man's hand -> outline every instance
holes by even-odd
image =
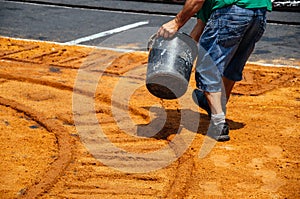
[[[172,20],[162,25],[159,29],[157,33],[158,38],[159,36],[161,37],[168,38],[172,38],[179,29],[180,28],[178,24],[177,24],[175,19]]]

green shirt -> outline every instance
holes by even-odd
[[[271,0],[206,0],[202,8],[197,14],[197,18],[201,19],[202,21],[206,23],[209,18],[211,14],[214,10],[228,6],[234,4],[241,7],[250,9],[259,8],[267,8],[268,12],[272,10],[272,4]]]

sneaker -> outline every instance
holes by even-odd
[[[229,133],[229,128],[228,123],[223,123],[225,124],[213,125],[211,126],[207,134],[210,137],[216,140],[216,141],[223,142],[228,141],[230,140]]]
[[[193,100],[198,106],[206,111],[209,117],[211,117],[211,110],[208,103],[206,98],[204,92],[198,89],[195,89],[193,92],[192,96]]]

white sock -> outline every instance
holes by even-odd
[[[224,112],[217,114],[213,114],[211,115],[211,119],[214,124],[215,125],[222,124],[220,123],[225,123],[225,116]]]

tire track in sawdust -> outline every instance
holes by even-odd
[[[96,166],[95,170],[100,170],[101,172],[96,172],[95,176],[89,176],[91,180],[98,181],[99,178],[108,180],[111,179],[121,179],[125,181],[133,181],[133,183],[139,182],[139,184],[149,187],[149,181],[152,187],[151,189],[145,188],[141,189],[133,188],[127,186],[123,189],[116,190],[114,186],[104,186],[90,185],[89,182],[87,186],[83,183],[79,185],[73,182],[66,183],[70,192],[66,196],[83,195],[90,195],[91,193],[103,195],[112,194],[116,194],[120,196],[135,197],[137,196],[171,198],[183,198],[185,194],[185,188],[192,172],[193,164],[193,160],[189,154],[184,154],[174,165],[171,170],[172,174],[167,177],[167,179],[162,179],[161,174],[156,175],[129,175],[131,176],[120,174],[108,174],[102,171],[107,169],[105,166],[95,162],[94,158],[88,157],[83,161],[81,161],[81,165],[86,169],[86,167]],[[50,81],[46,79],[32,78],[33,77],[19,75],[12,73],[0,73],[1,78],[22,82],[24,81],[45,86],[49,86],[61,90],[72,91],[73,87],[57,81]],[[115,77],[124,73],[133,68],[132,66],[128,68],[125,67],[119,70],[118,66],[119,66],[127,62],[122,62],[122,56],[121,56],[113,62],[104,75]],[[115,137],[111,137],[113,142],[122,145],[125,143],[133,143],[136,145],[144,146],[147,150],[153,150],[158,147],[153,147],[157,141],[148,142],[148,147],[145,147],[145,141],[137,141],[136,139],[128,138],[120,138],[117,134]],[[44,64],[47,66],[47,62],[36,61],[37,58],[41,59],[42,57],[51,56],[60,51],[56,51],[48,53],[44,53],[40,56],[35,55],[32,62],[32,58],[26,54],[26,59],[25,64],[33,64],[37,65]],[[109,95],[102,93],[101,96],[101,108],[96,112],[100,113],[110,114],[106,109],[110,109]],[[10,52],[8,57],[3,57],[4,59],[9,61],[22,63],[25,55],[15,58],[13,57],[14,53]],[[51,62],[51,65],[60,67],[61,68],[74,69],[75,67],[61,65]],[[137,115],[142,114],[146,118],[145,113],[143,113],[139,110],[132,108],[132,111]],[[87,93],[83,90],[76,90],[81,94],[90,96],[92,93]],[[165,189],[155,188],[159,184],[165,184]],[[77,59],[72,58],[71,60],[80,63]],[[23,53],[19,49],[16,54]],[[30,47],[33,49],[37,49],[40,47]],[[130,57],[123,56],[125,60]],[[51,177],[48,183],[50,187]],[[84,191],[87,189],[91,189],[91,191]],[[90,72],[97,71],[97,68]],[[121,105],[115,104],[121,108]],[[81,56],[80,59],[85,56]]]
[[[68,195],[62,195],[63,197],[79,195],[83,197],[93,196],[114,198],[113,195],[117,198],[175,198],[172,196],[179,193],[174,190],[174,187],[180,188],[179,183],[176,183],[176,186],[169,187],[170,181],[177,181],[176,168],[180,168],[176,164],[172,167],[165,170],[169,170],[168,175],[164,174],[163,170],[149,174],[129,174],[114,172],[102,165],[91,166],[91,158],[88,162],[84,161],[83,164],[90,165],[93,174],[89,173],[86,174],[89,180],[85,180],[80,187],[72,182],[68,182],[64,185],[68,187]],[[140,148],[147,152],[159,149],[164,145],[167,144],[167,140],[162,140],[150,139],[152,140],[139,139],[129,136],[121,132],[116,126],[115,121],[111,112],[111,94],[116,84],[119,80],[119,76],[104,76],[96,95],[96,110],[100,123],[106,134],[110,138],[111,142],[122,148],[129,150],[135,151]],[[116,59],[107,69],[110,74],[122,75],[129,70],[138,66],[144,63],[143,61],[132,64],[120,70],[117,68],[122,61],[125,64],[129,62],[127,59],[131,59],[133,55],[127,54],[128,55],[123,55]],[[130,110],[133,115],[137,115],[144,119],[148,117],[143,109],[134,107]],[[121,103],[114,103],[114,105],[121,109],[123,108]],[[99,178],[106,183],[104,185],[98,182]],[[116,189],[116,183],[118,186],[119,182],[121,186]],[[136,77],[127,77],[126,78],[132,79]],[[82,125],[94,125],[92,124],[83,124]],[[106,172],[102,171],[104,170],[109,170]],[[108,181],[113,181],[113,184]],[[86,187],[85,190],[81,188]],[[180,173],[184,176],[183,172]],[[174,179],[173,174],[176,176]],[[119,180],[113,180],[117,178]]]
[[[185,198],[187,191],[188,187],[194,167],[194,159],[192,153],[187,152],[179,158],[172,166],[172,175],[168,176],[168,181],[169,181],[161,192],[156,198],[168,198],[172,199],[177,198]],[[142,121],[150,118],[145,111],[140,107],[144,107],[137,102],[144,100],[151,104],[155,99],[149,99],[149,95],[142,91],[137,91],[136,96],[144,96],[139,100],[139,97],[134,98],[130,99],[137,103],[134,103],[137,107],[131,107],[132,110],[129,110],[132,114],[140,116]],[[123,140],[117,137],[112,137],[112,142],[116,143],[117,142],[127,141],[126,142],[130,141],[135,142],[135,146],[139,142],[143,145],[150,145],[152,150],[157,150],[159,146],[157,143],[161,141],[157,140],[147,141],[143,140],[139,141],[132,138],[128,140],[127,139]],[[167,122],[161,131],[177,132],[177,126],[171,125],[179,119],[172,120],[173,115],[171,118],[172,121]],[[169,143],[176,154],[176,146],[172,147],[172,133],[168,133],[162,136],[164,144]],[[131,59],[130,55],[124,55],[119,58],[122,60],[115,60],[110,66],[119,65],[115,63],[122,62],[126,63],[131,62],[125,60]],[[121,75],[128,71],[145,63],[143,61],[139,64],[137,60],[137,63],[117,72]],[[110,112],[106,107],[102,107],[96,112],[100,113],[104,113],[107,115],[112,116]],[[97,98],[101,101],[101,104],[110,104],[110,99],[106,98],[102,96]],[[105,86],[105,80],[104,82],[102,90],[108,93],[112,92],[109,88],[109,86]],[[105,120],[102,120],[103,124],[109,124],[111,121],[111,117]],[[118,81],[118,77],[114,80],[109,82],[110,86],[114,88],[114,81]],[[178,104],[170,103],[170,108],[176,109]],[[133,79],[137,77],[131,76],[126,76],[125,78]],[[168,104],[164,109],[169,109]],[[99,93],[104,94],[100,90]],[[156,181],[159,181],[158,178],[156,178]],[[122,106],[118,107],[122,109]],[[163,172],[163,168],[160,172]],[[115,73],[112,71],[113,75]],[[128,83],[130,84],[130,80]],[[143,58],[143,56],[140,57]],[[148,149],[146,151],[150,150]]]
[[[59,150],[57,159],[53,162],[48,170],[43,173],[41,180],[37,184],[33,184],[28,187],[21,197],[31,199],[40,196],[45,192],[50,189],[52,185],[56,182],[58,178],[66,169],[70,162],[72,158],[72,151],[73,145],[70,137],[67,130],[57,121],[48,119],[40,113],[24,105],[12,100],[7,99],[0,97],[0,104],[4,106],[9,107],[15,110],[22,112],[38,123],[50,132],[54,133],[54,134],[57,139],[58,146]]]
[[[178,160],[178,165],[176,169],[176,172],[175,177],[171,183],[169,189],[165,198],[172,199],[179,199],[186,198],[188,193],[189,185],[190,184],[192,183],[191,178],[192,180],[192,175],[195,165],[194,158],[192,154],[186,153]]]
[[[49,131],[54,132],[57,137],[60,149],[59,154],[59,158],[52,164],[50,169],[45,172],[44,176],[40,182],[29,187],[22,197],[24,198],[47,197],[48,194],[52,195],[78,198],[93,195],[114,198],[134,198],[138,197],[151,198],[182,198],[188,177],[185,172],[191,173],[193,163],[189,155],[185,155],[168,168],[163,169],[160,171],[148,174],[133,174],[119,173],[108,168],[104,165],[96,161],[82,146],[78,139],[73,143],[68,130],[57,120],[48,119],[43,115],[24,105],[15,101],[3,98],[0,98],[0,103],[19,111],[23,112],[34,120],[39,123]],[[80,59],[85,57],[81,54],[78,59],[73,57],[57,63],[55,60],[57,55],[68,50],[55,50],[51,48],[50,52],[35,53],[31,56],[32,51],[44,49],[41,44],[18,44],[17,42],[11,45],[17,48],[11,50],[7,53],[1,53],[2,64],[11,66],[14,64],[19,65],[21,69],[19,73],[12,68],[12,71],[1,71],[0,78],[10,81],[26,82],[35,85],[54,88],[68,92],[73,91],[72,85],[61,82],[56,77],[61,73],[47,73],[54,77],[49,80],[39,78],[38,73],[34,73],[33,68],[45,68],[43,72],[47,72],[48,67],[54,66],[62,70],[73,70],[79,68],[67,62],[80,63]],[[117,134],[112,141],[120,144],[120,146],[132,143],[142,146],[145,145],[145,141],[138,141],[135,139],[119,138]],[[102,103],[103,107],[99,109],[97,114],[109,115],[105,109],[109,109],[110,103],[106,100],[110,97],[106,94],[101,94],[101,100],[97,103]],[[117,77],[131,68],[123,68],[119,70],[115,67],[116,61],[105,75],[112,78]],[[154,150],[167,142],[153,139],[147,143],[146,150]],[[142,114],[144,118],[147,117],[145,112],[132,108],[132,112],[136,115]],[[81,94],[90,96],[92,93],[87,93],[83,90],[78,90]],[[117,61],[117,65],[121,65],[122,57]],[[95,67],[93,72],[99,72]],[[108,63],[110,58],[103,61]],[[24,50],[17,49],[23,46]],[[31,73],[25,72],[30,69]],[[50,59],[54,57],[54,62]],[[102,181],[107,183],[98,183]]]

